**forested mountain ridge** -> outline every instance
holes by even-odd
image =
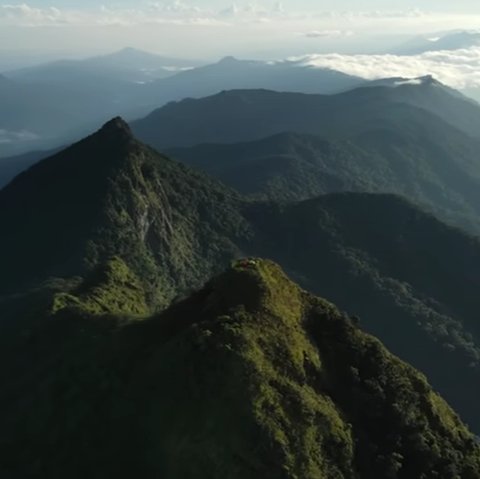
[[[113,300],[117,313],[140,314],[157,310],[186,295],[239,256],[252,255],[271,258],[281,264],[300,285],[336,303],[342,309],[361,316],[363,328],[379,337],[393,352],[425,372],[434,385],[476,431],[480,429],[475,387],[478,382],[480,350],[476,314],[479,308],[477,291],[480,266],[480,241],[442,223],[396,196],[358,193],[332,194],[296,203],[250,200],[209,178],[159,154],[137,141],[125,123],[115,118],[94,135],[41,162],[17,178],[0,193],[0,218],[5,232],[0,238],[3,265],[0,282],[5,314],[3,326],[12,325],[24,306],[44,297],[43,291],[55,291],[54,310],[77,305],[89,311],[107,311]],[[106,291],[101,281],[111,285]],[[109,263],[114,256],[121,261]]]
[[[133,131],[140,139],[160,148],[187,146],[202,143],[226,143],[252,140],[287,131],[302,133],[320,134],[329,138],[354,137],[374,128],[398,126],[410,133],[421,119],[424,123],[424,130],[442,128],[439,120],[470,136],[477,138],[480,125],[480,105],[427,76],[418,83],[401,82],[397,85],[369,84],[340,93],[329,95],[281,92],[264,89],[248,89],[226,90],[214,95],[197,99],[187,98],[177,102],[172,102],[154,111],[145,118],[132,122]],[[193,123],[203,116],[203,123],[197,123],[198,129],[193,129]],[[182,120],[183,130],[178,129],[178,120]]]
[[[238,212],[239,196],[212,180],[162,156],[134,139],[127,124],[120,119],[114,119],[95,134],[39,163],[20,175],[0,192],[0,220],[6,229],[0,240],[2,251],[10,251],[3,260],[5,267],[0,278],[0,292],[31,284],[52,275],[80,275],[111,255],[125,256],[136,272],[140,273],[160,302],[170,299],[186,280],[198,276],[200,282],[212,273],[211,265],[224,265],[238,250],[234,243],[248,234],[248,227]]]
[[[309,194],[347,190],[402,194],[450,223],[475,233],[479,232],[480,141],[471,135],[473,130],[480,131],[480,107],[447,91],[432,80],[420,85],[401,85],[397,87],[365,87],[337,95],[326,96],[262,91],[231,91],[200,100],[188,100],[171,104],[132,124],[133,131],[144,141],[171,153],[175,157],[214,175],[243,192],[262,194],[278,199],[304,198]],[[323,142],[329,142],[334,153],[327,153]]]

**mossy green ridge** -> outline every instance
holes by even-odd
[[[389,353],[377,340],[359,330],[348,317],[338,311],[335,306],[300,289],[272,261],[258,260],[256,266],[248,269],[232,267],[206,284],[202,289],[158,315],[140,322],[125,322],[115,317],[100,322],[87,311],[72,310],[51,316],[50,324],[27,340],[39,350],[48,343],[50,356],[45,364],[32,364],[32,375],[19,382],[16,389],[9,391],[10,404],[2,392],[1,405],[11,404],[10,415],[0,431],[0,471],[10,477],[118,477],[209,478],[360,479],[383,478],[414,479],[444,478],[476,479],[480,477],[480,449],[473,436],[446,403],[431,389],[424,376]],[[28,385],[29,397],[20,396]]]
[[[123,260],[118,257],[114,257],[99,267],[81,284],[73,292],[59,292],[54,295],[51,308],[51,312],[55,314],[67,308],[75,308],[88,313],[99,315],[105,314],[146,315],[150,312],[146,302],[145,293],[140,281],[129,269]]]

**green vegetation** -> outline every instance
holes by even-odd
[[[99,267],[93,274],[72,293],[60,292],[54,295],[51,311],[54,315],[67,308],[74,308],[90,314],[109,314],[146,315],[149,310],[146,303],[145,294],[140,282],[129,269],[122,259],[115,257]]]
[[[476,233],[480,232],[479,187],[480,170],[475,166],[479,146],[477,141],[463,136],[458,131],[430,133],[427,138],[420,137],[399,124],[397,129],[378,128],[354,138],[343,139],[331,138],[327,139],[305,134],[284,133],[259,140],[245,143],[200,145],[187,148],[174,148],[167,151],[171,156],[220,180],[240,192],[252,198],[279,201],[297,201],[316,197],[323,194],[342,192],[394,193],[404,196],[437,215],[445,221]]]
[[[399,197],[363,194],[329,195],[297,204],[283,206],[256,204],[249,209],[249,219],[260,227],[259,238],[273,238],[257,253],[275,259],[305,288],[332,301],[342,309],[360,316],[363,328],[380,338],[390,350],[422,371],[471,426],[475,430],[479,430],[480,424],[475,398],[480,394],[477,378],[480,373],[480,342],[477,315],[480,306],[477,292],[480,257],[479,241],[443,224]]]
[[[396,355],[416,366],[477,432],[480,428],[477,400],[480,369],[478,275],[480,268],[480,243],[396,196],[358,193],[332,194],[297,203],[252,201],[135,141],[125,123],[117,118],[90,137],[28,170],[0,193],[2,269],[0,273],[0,411],[0,472],[7,477],[198,477],[373,478],[478,478],[478,453],[474,441],[455,413],[431,390],[422,375],[393,357],[376,341],[353,326],[345,313],[297,288],[272,262],[238,259],[250,255],[273,258],[303,287],[360,316],[360,326],[380,339]],[[233,266],[195,293],[190,293],[229,264]]]
[[[10,402],[2,395],[2,406],[10,405],[8,420],[0,432],[0,471],[25,477],[117,477],[218,478],[373,478],[451,478],[476,479],[480,476],[480,448],[452,410],[434,393],[422,375],[387,352],[379,342],[359,330],[331,304],[305,292],[292,283],[275,263],[258,259],[254,268],[234,267],[209,282],[204,288],[151,319],[133,323],[111,317],[99,321],[100,316],[75,308],[54,316],[27,341],[41,351],[30,375],[10,390]],[[29,398],[20,398],[25,386],[29,391]]]
[[[381,86],[361,88],[334,95],[309,95],[258,90],[226,91],[213,96],[196,100],[190,99],[164,106],[145,118],[132,124],[133,131],[143,141],[163,151],[168,147],[171,155],[216,177],[244,193],[262,195],[275,200],[303,199],[325,193],[345,191],[357,191],[402,194],[452,224],[478,234],[480,230],[480,169],[478,161],[480,121],[480,107],[431,79],[420,85],[406,85],[394,88]]]
[[[2,260],[0,276],[0,292],[14,291],[37,284],[49,276],[84,275],[113,256],[120,256],[142,283],[150,306],[165,306],[176,294],[199,286],[207,277],[226,266],[250,233],[248,225],[239,212],[240,200],[236,194],[200,174],[190,171],[137,142],[131,135],[127,125],[119,119],[114,119],[94,135],[40,163],[21,175],[0,193],[0,220],[5,232],[0,239],[0,250],[9,252]],[[62,180],[52,181],[52,175]]]

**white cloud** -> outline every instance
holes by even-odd
[[[0,21],[3,23],[17,25],[28,25],[26,26],[50,23],[64,22],[64,16],[60,10],[54,7],[44,8],[46,9],[35,8],[25,4],[18,4],[12,5],[8,4],[6,5],[0,5]]]
[[[240,6],[234,3],[229,7],[218,10],[194,6],[180,0],[171,1],[155,1],[148,3],[141,3],[135,8],[128,8],[99,6],[95,9],[76,9],[50,7],[42,8],[33,7],[26,3],[18,4],[6,4],[0,5],[0,25],[20,26],[97,25],[105,24],[132,25],[150,23],[196,24],[201,23],[213,25],[218,24],[225,24],[226,19],[232,22],[249,22],[254,20],[309,24],[321,22],[327,23],[317,30],[345,30],[339,26],[332,26],[332,22],[343,24],[351,22],[379,22],[406,19],[425,18],[427,14],[417,9],[386,11],[344,11],[308,12],[287,10],[281,2],[251,2]]]
[[[20,0],[27,3],[14,4],[15,0],[7,0],[11,4],[0,4],[0,43],[11,45],[16,49],[51,50],[59,48],[53,38],[61,38],[62,49],[73,49],[79,52],[112,49],[130,45],[145,49],[158,49],[172,54],[212,59],[230,54],[258,58],[281,58],[291,54],[311,51],[315,48],[322,52],[335,48],[341,51],[383,51],[410,35],[426,34],[454,29],[479,28],[480,15],[452,15],[424,12],[415,9],[371,11],[301,11],[275,0],[235,0],[224,3],[222,8],[204,7],[208,2],[189,0],[140,0],[127,9],[125,3],[116,0],[97,6],[46,8],[35,7],[40,1]],[[55,29],[62,29],[61,33],[51,33]],[[68,3],[57,0],[57,6]]]
[[[354,32],[350,30],[345,31],[343,30],[313,30],[303,34],[305,37],[314,39],[319,38],[329,38],[342,37],[346,37],[354,35]]]
[[[39,139],[40,137],[34,133],[26,130],[17,131],[13,131],[2,129],[0,129],[0,144],[7,144],[21,142],[33,141]]]
[[[430,74],[445,84],[458,89],[480,87],[480,46],[466,49],[446,51],[429,52],[414,56],[380,55],[350,55],[332,54],[310,55],[301,57],[289,58],[288,61],[294,61],[305,66],[334,69],[367,79],[374,79],[392,77],[401,77],[414,78]]]
[[[179,1],[167,3],[151,3],[147,7],[135,9],[113,8],[102,5],[96,10],[82,10],[60,9],[52,7],[44,8],[34,8],[27,4],[9,5],[0,5],[0,25],[25,27],[46,26],[91,26],[112,25],[127,26],[149,24],[165,24],[191,25],[209,25],[226,24],[207,11],[202,11],[198,8],[189,6]]]

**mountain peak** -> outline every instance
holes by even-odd
[[[422,85],[437,85],[444,86],[443,84],[432,75],[430,74],[423,76],[417,78],[418,81],[421,82]]]
[[[129,47],[127,46],[118,51],[117,53],[120,53],[129,54],[141,52],[143,53],[143,51],[135,48],[133,47]]]
[[[220,60],[219,60],[218,64],[228,65],[229,64],[239,63],[241,61],[239,60],[233,56],[227,56],[225,57],[224,57]]]
[[[107,55],[107,56],[128,57],[132,57],[134,58],[140,56],[154,56],[154,54],[146,51],[131,47],[126,47],[112,53]]]
[[[97,133],[98,134],[103,136],[119,138],[133,138],[133,135],[129,125],[123,118],[118,116],[108,121],[108,122],[103,125]]]
[[[281,314],[285,298],[288,298],[289,307],[299,306],[300,302],[298,299],[301,291],[285,274],[279,265],[272,261],[258,258],[243,258],[234,261],[229,269],[215,279],[211,284],[213,298],[221,298],[221,301],[210,301],[212,305],[219,304],[230,307],[244,306],[246,310],[252,313],[262,310],[267,310]]]

